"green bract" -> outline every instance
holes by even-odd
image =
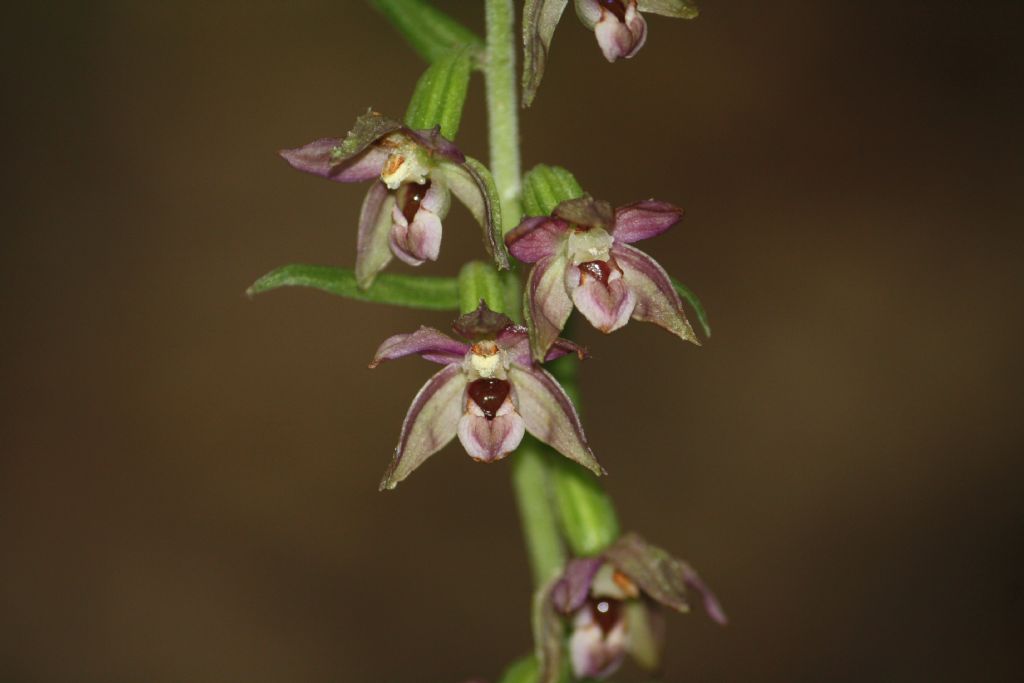
[[[405,124],[410,128],[417,130],[430,129],[440,125],[441,135],[452,141],[457,134],[468,89],[471,70],[471,50],[467,47],[462,47],[441,56],[431,64],[418,82],[405,115]]]
[[[558,204],[564,201],[581,197],[584,193],[582,188],[571,172],[562,167],[538,164],[525,175],[524,182],[523,202],[525,214],[529,216],[550,215]]]

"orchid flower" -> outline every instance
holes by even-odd
[[[378,273],[395,257],[414,267],[438,258],[442,239],[442,222],[448,212],[452,193],[470,210],[489,236],[493,233],[493,215],[496,210],[477,169],[438,129],[414,130],[373,111],[359,118],[345,139],[323,138],[298,148],[282,150],[280,155],[296,169],[342,183],[373,181],[363,203],[359,221],[355,275],[360,288],[368,288]]]
[[[634,242],[661,234],[681,219],[683,210],[665,202],[646,200],[612,210],[609,203],[586,197],[561,202],[549,217],[529,217],[505,236],[508,249],[520,261],[534,264],[527,283],[524,309],[530,323],[533,358],[543,358],[564,327],[574,306],[599,330],[609,333],[625,325],[631,318],[658,324],[686,341],[699,343],[686,317],[681,299],[663,268],[647,254],[630,245]]]
[[[692,589],[701,596],[705,610],[715,622],[725,625],[727,618],[715,596],[688,564],[649,544],[636,534],[626,534],[599,556],[569,560],[562,574],[542,593],[538,624],[540,630],[542,683],[548,683],[548,676],[557,676],[562,648],[562,623],[570,624],[569,651],[572,668],[577,678],[604,678],[615,672],[628,653],[645,669],[655,669],[660,659],[664,626],[659,606],[667,607],[679,612],[689,612],[687,590]]]
[[[546,371],[531,363],[527,329],[492,311],[481,301],[478,309],[455,320],[453,330],[469,342],[457,341],[433,328],[422,327],[414,333],[396,335],[382,342],[370,366],[414,354],[445,366],[420,389],[406,416],[394,458],[381,483],[381,489],[394,487],[456,436],[472,459],[491,463],[513,452],[527,432],[598,475],[605,472],[589,448],[573,403],[555,379]],[[568,353],[586,354],[582,348],[566,340],[557,339],[544,360],[552,360]]]
[[[575,0],[576,13],[585,26],[594,31],[599,46],[608,61],[613,62],[619,59],[633,57],[645,43],[647,35],[647,24],[641,12],[645,11],[677,18],[695,18],[698,12],[695,6],[687,0]]]
[[[609,62],[633,57],[646,42],[647,25],[642,13],[647,12],[672,18],[693,19],[700,14],[693,0],[573,0],[576,13],[585,27],[593,31],[602,52]],[[524,63],[523,78],[523,102],[528,106],[532,103],[542,80],[555,31],[569,0],[525,0],[523,20]]]

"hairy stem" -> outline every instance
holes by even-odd
[[[552,501],[547,448],[528,436],[516,451],[512,460],[512,480],[535,586],[541,586],[561,571],[566,559],[566,550],[559,533],[559,527]]]
[[[490,137],[490,166],[500,195],[503,221],[506,231],[516,226],[521,218],[521,176],[519,142],[517,84],[515,65],[515,13],[513,0],[486,0],[486,53],[484,69]]]

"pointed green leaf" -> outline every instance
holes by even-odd
[[[694,310],[698,320],[706,336],[711,338],[711,329],[709,323],[707,314],[699,298],[688,288],[674,277],[671,277],[672,283],[676,291],[682,299],[689,303]]]
[[[538,164],[525,175],[524,180],[523,202],[525,214],[529,216],[550,215],[558,204],[564,201],[581,197],[584,193],[580,185],[571,172],[561,167]]]
[[[524,64],[522,80],[524,106],[529,107],[535,97],[544,73],[548,54],[555,29],[569,0],[526,0],[523,13]]]
[[[427,61],[431,63],[454,49],[468,45],[473,55],[479,57],[483,50],[483,41],[470,30],[425,0],[369,0],[370,4],[383,14],[403,36],[417,53]]]
[[[453,140],[458,131],[463,109],[467,94],[471,70],[471,52],[467,47],[463,47],[440,57],[429,66],[417,84],[405,116],[405,125],[416,130],[431,129],[440,125],[441,135],[449,140]]]
[[[304,287],[316,289],[335,295],[356,300],[431,310],[458,310],[459,304],[457,281],[453,278],[429,277],[384,273],[378,276],[371,287],[365,290],[358,287],[354,271],[346,268],[298,264],[291,264],[273,270],[256,281],[247,291],[247,295],[251,296],[283,287]]]

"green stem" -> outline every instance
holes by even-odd
[[[515,65],[515,29],[513,0],[485,0],[486,10],[486,53],[484,71],[485,77],[490,137],[490,166],[500,195],[503,221],[506,231],[516,226],[521,218],[521,176],[519,142],[517,85]]]
[[[530,437],[526,437],[512,458],[512,481],[535,586],[542,586],[560,572],[566,560],[565,548],[559,533],[559,527],[551,497],[548,456],[545,447]]]
[[[513,0],[485,0],[486,40],[485,76],[490,140],[490,165],[501,202],[503,221],[506,231],[516,226],[521,218],[521,173],[517,86],[515,63],[516,38]],[[541,585],[561,570],[566,558],[555,511],[552,504],[545,449],[534,440],[527,438],[512,458],[512,480],[535,585]],[[505,311],[514,318],[518,317],[519,310],[512,308]]]

